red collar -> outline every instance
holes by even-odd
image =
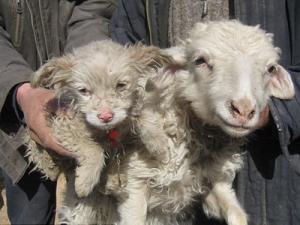
[[[120,132],[119,132],[116,130],[109,130],[107,133],[107,138],[112,148],[113,146],[114,148],[118,146],[118,139],[120,136]]]

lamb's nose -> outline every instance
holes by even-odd
[[[113,115],[111,111],[105,111],[100,113],[96,116],[99,118],[99,119],[106,123],[111,121],[113,117]]]
[[[231,101],[230,106],[230,110],[234,118],[236,118],[239,122],[243,124],[247,122],[252,119],[255,113],[255,105],[251,104],[251,102],[249,99],[245,98],[244,99],[234,100]]]

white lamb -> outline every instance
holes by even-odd
[[[192,209],[194,204],[200,200],[207,215],[211,217],[222,218],[230,225],[247,225],[247,216],[237,200],[232,184],[237,171],[243,166],[241,148],[245,141],[243,137],[255,129],[260,114],[264,109],[270,96],[286,99],[292,98],[294,94],[293,84],[289,75],[278,63],[278,49],[273,46],[271,35],[266,33],[258,27],[247,26],[235,21],[197,23],[183,46],[166,51],[173,54],[177,64],[161,69],[158,74],[150,74],[145,93],[144,106],[141,114],[136,121],[138,132],[146,148],[145,150],[132,150],[122,157],[118,171],[108,172],[105,191],[117,199],[118,211],[119,216],[105,221],[100,215],[98,224],[108,224],[116,222],[121,225],[161,225],[190,224],[195,213]],[[100,194],[96,206],[99,214],[111,210],[117,215],[115,209],[107,206],[106,196]],[[126,177],[127,181],[124,186],[116,185],[109,177],[113,175]],[[187,67],[179,70],[178,67]]]

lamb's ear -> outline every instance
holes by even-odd
[[[64,56],[63,57],[57,58],[53,58],[44,65],[33,74],[31,85],[34,87],[41,87],[53,89],[56,86],[54,85],[58,85],[62,86],[67,80],[70,76],[70,71],[73,65],[71,60],[70,57]]]
[[[283,67],[279,65],[275,65],[270,72],[271,74],[271,78],[269,84],[269,89],[271,96],[273,96],[282,99],[292,99],[295,94],[294,86],[291,78],[289,73]]]

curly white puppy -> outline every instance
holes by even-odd
[[[105,150],[114,156],[115,140],[119,141],[131,130],[130,119],[138,105],[138,93],[143,84],[142,79],[144,75],[141,71],[152,69],[166,59],[160,58],[159,49],[152,47],[143,47],[139,45],[127,48],[109,41],[93,42],[86,46],[76,49],[72,53],[59,58],[52,59],[38,70],[34,75],[31,86],[53,89],[57,92],[57,97],[53,102],[49,103],[49,107],[55,107],[63,112],[56,115],[49,113],[48,117],[49,125],[53,130],[54,135],[58,141],[76,157],[75,170],[75,190],[78,197],[84,197],[91,193],[95,186],[99,183],[100,175],[105,163]],[[39,170],[52,180],[55,180],[62,169],[67,173],[67,178],[73,174],[72,163],[67,160],[63,160],[52,152],[45,149],[33,141],[27,134],[28,146],[27,154],[30,162],[35,163],[35,169]],[[111,133],[112,128],[118,132]]]

